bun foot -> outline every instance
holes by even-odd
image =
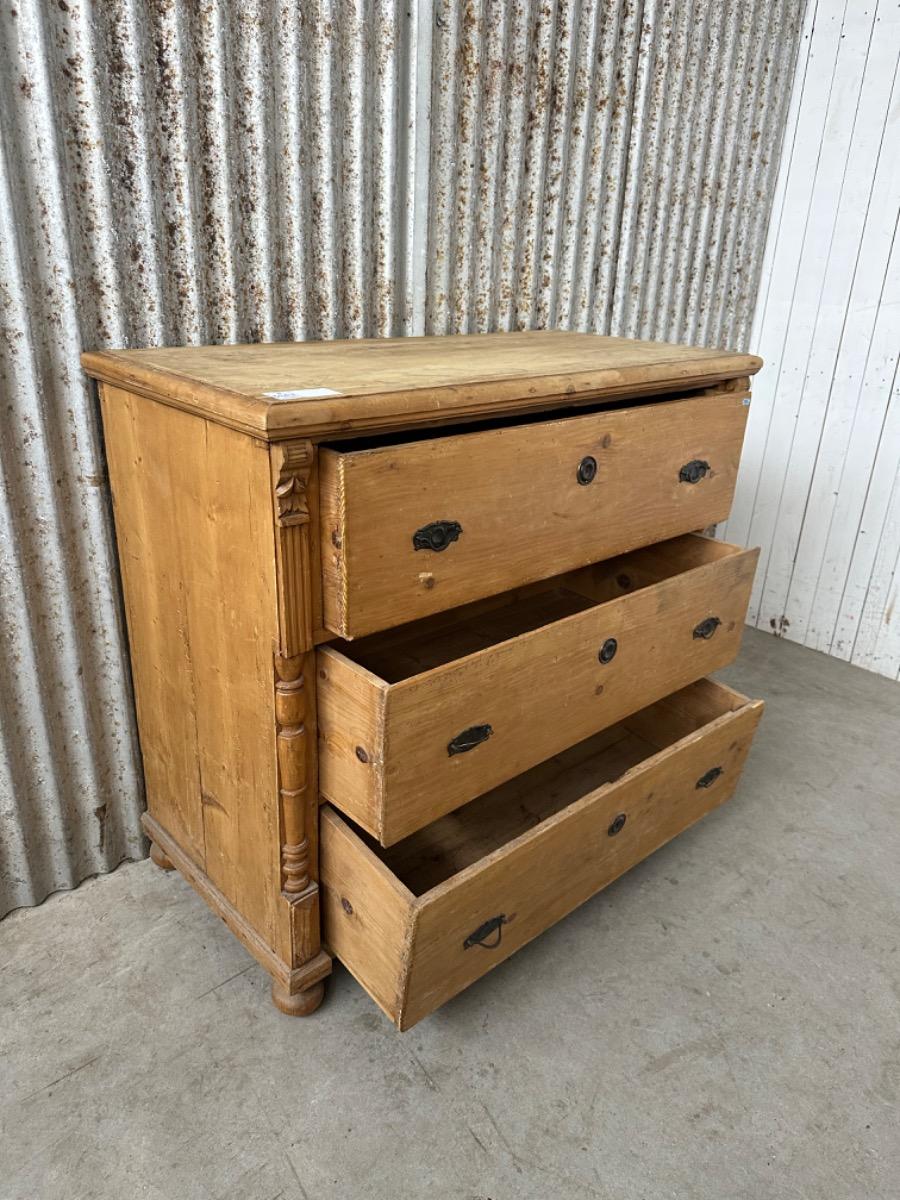
[[[174,865],[158,845],[152,841],[149,856],[156,866],[165,871],[170,871],[174,870]]]
[[[290,995],[286,988],[278,981],[273,978],[271,994],[273,1003],[281,1012],[291,1016],[306,1016],[312,1014],[322,1003],[325,988],[324,981],[320,981],[307,989]]]

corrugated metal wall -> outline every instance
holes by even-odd
[[[842,0],[816,0],[807,16],[753,340],[768,362],[755,390],[734,509],[725,531],[729,539],[763,547],[748,620],[763,628],[896,679],[900,676],[900,242],[900,8],[894,0],[855,4]]]
[[[32,902],[143,852],[138,825],[141,791],[96,406],[77,366],[81,347],[443,332],[557,326],[745,347],[748,339],[802,14],[802,0],[484,0],[467,3],[385,0],[3,0],[0,4],[0,361],[3,503],[0,513],[0,718],[0,911]]]

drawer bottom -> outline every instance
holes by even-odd
[[[321,809],[321,878],[325,937],[329,947],[400,1029],[407,1029],[731,795],[738,779],[764,705],[710,680],[701,680],[552,758],[386,849],[326,805]]]

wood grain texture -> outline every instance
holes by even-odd
[[[291,658],[276,656],[275,707],[277,726],[277,754],[280,810],[281,890],[292,900],[303,894],[309,886],[315,857],[316,831],[315,782],[314,661],[312,655],[299,654]]]
[[[725,393],[562,419],[347,452],[327,447],[319,452],[324,623],[342,637],[353,638],[462,604],[471,600],[711,524],[727,516],[735,483],[747,411],[741,394]],[[436,521],[456,521],[463,527],[458,539],[440,552],[414,548],[413,533]],[[680,468],[695,459],[709,463],[710,473],[695,484],[680,481]],[[597,476],[586,487],[577,481],[578,464],[588,455],[597,461]]]
[[[272,445],[270,455],[278,608],[278,650],[274,660],[282,897],[289,904],[290,936],[285,952],[293,963],[301,963],[320,950],[320,917],[318,893],[318,821],[316,693],[314,644],[321,605],[318,539],[318,502],[316,447],[306,439]],[[283,1011],[298,1012],[306,1005],[311,1012],[312,997],[291,1006],[276,990],[272,998]]]
[[[324,939],[331,953],[343,961],[378,1005],[391,1016],[401,1010],[409,943],[411,938],[415,898],[392,874],[333,810],[325,805],[320,815],[322,900]]]
[[[270,454],[274,495],[275,539],[277,568],[280,647],[282,655],[289,658],[312,646],[321,611],[321,579],[318,567],[318,495],[315,447],[308,441],[302,440],[273,446]]]
[[[756,554],[684,534],[723,518],[731,501],[753,356],[584,335],[537,333],[450,338],[123,352],[84,356],[101,387],[150,809],[144,820],[158,863],[179,869],[273,976],[273,999],[281,1010],[299,1016],[317,1008],[331,961],[321,935],[404,1029],[730,793],[760,708],[708,681],[681,686],[730,660],[736,651]],[[443,553],[414,548],[412,534],[432,521],[459,521],[463,532]],[[687,778],[711,753],[723,771],[689,793]],[[391,848],[352,828],[319,796],[321,790]],[[628,822],[610,850],[609,812],[628,804]],[[711,467],[697,483],[679,479],[682,466],[696,458]],[[362,640],[316,649],[332,630]],[[694,637],[698,623],[718,618],[710,640]],[[305,389],[340,393],[302,397],[265,395]],[[578,482],[579,464],[591,457],[599,470]],[[612,638],[617,652],[602,663],[597,651]]]
[[[278,980],[273,978],[271,986],[271,993],[273,1004],[285,1015],[300,1017],[311,1015],[319,1008],[324,998],[325,988],[324,981],[320,981],[301,991],[291,992],[281,984]]]
[[[96,378],[265,438],[321,435],[361,428],[402,427],[489,412],[498,413],[594,398],[656,392],[754,374],[762,361],[748,354],[559,331],[532,331],[503,334],[126,350],[90,352],[81,356],[85,370]],[[325,387],[340,394],[322,398],[275,400],[264,393]]]
[[[386,733],[386,699],[389,688],[382,680],[342,655],[321,647],[317,653],[318,728],[319,743],[318,782],[320,795],[335,802],[339,808],[351,814],[363,827],[377,835],[384,821],[383,782],[388,751]]]
[[[720,719],[702,738],[674,747],[628,773],[620,782],[609,784],[548,820],[547,824],[427,894],[418,915],[411,955],[407,995],[399,1026],[408,1028],[512,953],[732,795],[763,708],[761,702]],[[509,916],[501,944],[493,952],[464,946],[466,936],[496,912]],[[723,775],[708,789],[698,789],[697,781],[710,767],[722,765]],[[621,832],[612,838],[607,831],[620,812],[628,818]]]
[[[563,755],[549,775],[546,763],[414,836],[415,848],[403,846],[376,853],[328,806],[322,814],[323,874],[327,936],[332,949],[401,1029],[407,1029],[732,794],[764,705],[744,700],[735,708],[735,694],[702,680],[705,703],[719,712],[701,728],[688,710],[685,721],[693,727],[681,739],[658,750],[624,721],[620,738],[604,731],[593,754],[588,742]],[[394,861],[410,881],[444,876],[436,885],[416,896],[390,867]],[[471,945],[471,936],[487,922],[503,917],[503,924],[479,945]],[[698,787],[699,780],[714,766],[722,771],[708,787]],[[611,837],[609,831],[619,813],[627,817],[619,833]],[[369,910],[368,899],[376,886],[384,896]],[[522,831],[523,814],[532,827]]]
[[[170,422],[148,419],[147,402],[104,386],[100,390],[107,465],[112,493],[116,535],[131,656],[131,665],[148,807],[195,863],[204,868],[206,856],[197,727],[194,717],[196,686],[189,637],[189,599],[183,587],[177,548],[185,536],[172,495],[178,490],[169,465]],[[174,423],[190,424],[192,419],[175,413]]]
[[[310,956],[299,966],[292,967],[251,927],[237,907],[224,896],[181,848],[173,837],[148,813],[143,813],[141,822],[146,834],[213,911],[279,985],[282,995],[299,994],[314,986],[331,972],[331,957],[322,950]]]
[[[141,398],[104,394],[105,429],[125,586],[132,660],[150,811],[269,945],[277,945],[284,916],[278,909],[278,830],[271,645],[277,626],[268,447],[232,431]]]
[[[379,648],[380,637],[318,650],[320,710],[320,790],[322,795],[388,846],[480,794],[674,690],[726,665],[738,652],[757,554],[692,535],[546,582],[547,594],[534,590],[504,606],[460,616],[456,624],[418,632],[415,624],[388,637],[388,649]],[[466,753],[448,754],[448,745],[462,730],[489,724],[492,735]],[[510,637],[536,606],[539,619],[553,611],[546,598],[555,598],[564,616]],[[391,684],[365,668],[380,661],[388,669],[397,660],[400,680]],[[722,622],[708,640],[694,636],[696,627],[711,615]],[[613,660],[601,664],[597,653],[609,638],[618,644]]]
[[[312,655],[272,656],[280,641],[311,640],[309,552],[302,554],[288,590],[298,616],[279,611],[278,568],[284,561],[274,535],[273,506],[295,518],[302,497],[275,494],[267,444],[138,396],[112,395],[103,388],[103,414],[128,619],[132,665],[146,775],[149,818],[179,850],[178,869],[191,862],[191,880],[219,911],[225,903],[269,950],[266,962],[278,960],[283,987],[293,988],[291,971],[320,958],[318,897],[316,891],[315,692]],[[287,467],[312,469],[312,447],[301,463],[282,455]],[[310,508],[303,510],[308,531]]]

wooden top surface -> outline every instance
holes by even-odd
[[[101,381],[161,400],[263,438],[272,439],[405,426],[544,407],[561,400],[574,403],[635,392],[652,393],[750,375],[762,367],[761,359],[749,354],[562,331],[535,331],[501,334],[281,343],[88,352],[81,356],[85,371]]]

